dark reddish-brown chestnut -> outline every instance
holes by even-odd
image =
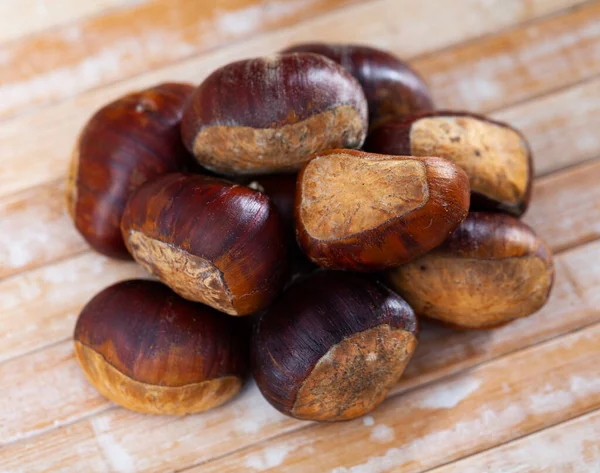
[[[520,132],[506,124],[492,120],[483,116],[462,112],[439,111],[434,113],[420,114],[385,123],[370,133],[364,148],[372,152],[388,154],[408,154],[416,156],[439,156],[450,160],[465,170],[469,176],[472,194],[471,199],[471,210],[504,211],[516,216],[522,215],[527,209],[530,198],[533,173],[532,156],[527,141]]]
[[[234,62],[215,71],[196,89],[184,113],[182,136],[187,147],[204,167],[225,174],[265,174],[296,171],[316,152],[335,147],[359,148],[365,139],[367,128],[367,103],[360,84],[338,64],[322,56],[314,54],[289,54]]]
[[[422,255],[442,243],[467,215],[469,204],[469,183],[466,173],[446,159],[434,157],[390,156],[340,149],[318,154],[305,166],[299,175],[295,215],[297,238],[301,247],[313,262],[324,268],[366,271],[374,271],[398,266]]]
[[[261,392],[272,405],[285,414],[301,419],[327,421],[347,420],[366,414],[380,404],[390,389],[400,378],[417,345],[417,321],[413,311],[405,301],[380,283],[352,273],[319,271],[294,283],[283,294],[261,317],[257,324],[251,346],[254,377]]]
[[[293,46],[283,51],[284,53],[297,52],[306,52],[320,54],[340,64],[358,80],[364,90],[368,103],[370,124],[372,128],[380,123],[403,115],[434,110],[433,104],[426,84],[422,77],[406,63],[389,53],[375,48],[359,45],[315,43],[307,43]]]
[[[301,275],[310,273],[318,268],[304,254],[297,245],[294,228],[294,213],[297,179],[297,175],[293,174],[283,174],[277,175],[257,176],[257,179],[249,183],[249,187],[264,193],[269,197],[276,208],[284,225],[284,228],[288,242],[288,272],[284,280],[289,281]]]
[[[66,196],[68,209],[78,231],[95,250],[110,257],[125,259],[131,258],[124,245],[119,227],[121,218],[127,199],[132,191],[148,180],[163,174],[176,171],[183,171],[196,164],[183,145],[180,135],[180,123],[184,106],[194,89],[190,84],[165,83],[143,91],[127,95],[107,105],[94,114],[82,130],[74,150],[68,177]]]
[[[268,197],[249,188],[211,177],[176,173],[160,177],[143,185],[129,199],[122,221],[123,236],[128,249],[138,262],[184,298],[204,303],[230,315],[247,315],[262,309],[270,303],[281,287],[286,258],[286,243],[280,220]]]
[[[83,309],[77,321],[74,334],[75,354],[86,376],[103,396],[129,409],[146,413],[183,415],[203,411],[222,404],[230,399],[240,391],[246,373],[248,344],[238,326],[239,322],[208,307],[182,299],[161,283],[153,281],[131,280],[113,285],[96,295]]]
[[[511,216],[498,213],[475,212],[470,214],[454,233],[440,247],[418,259],[388,272],[388,280],[391,286],[409,302],[418,314],[437,319],[456,327],[474,329],[493,327],[534,313],[544,305],[548,298],[553,283],[554,273],[552,254],[548,247],[528,226]]]

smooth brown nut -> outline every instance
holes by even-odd
[[[174,173],[148,182],[134,193],[127,204],[122,221],[123,236],[128,249],[138,262],[184,298],[206,304],[230,315],[246,315],[263,309],[271,302],[281,288],[285,271],[286,245],[284,233],[278,216],[267,196],[248,188],[211,177]]]
[[[196,164],[183,145],[179,131],[183,108],[194,89],[190,84],[165,83],[143,91],[127,95],[107,105],[94,114],[82,130],[73,153],[66,190],[67,207],[78,231],[95,250],[110,257],[125,259],[130,258],[122,239],[119,226],[124,207],[131,192],[148,180],[166,173],[185,170]]]
[[[469,203],[469,183],[465,172],[445,159],[433,157],[391,156],[366,153],[358,151],[338,149],[318,154],[306,165],[299,175],[295,215],[297,238],[301,247],[311,260],[321,267],[362,271],[375,271],[398,266],[422,255],[442,243],[467,215]]]
[[[356,274],[319,271],[293,284],[258,321],[252,343],[252,357],[254,377],[261,392],[274,407],[290,416],[307,420],[334,421],[351,419],[366,414],[382,402],[388,392],[401,376],[417,345],[417,321],[413,311],[405,301],[381,284]]]
[[[237,321],[205,306],[184,300],[160,283],[152,281],[132,280],[113,285],[96,295],[83,309],[77,321],[74,334],[75,354],[80,365],[90,382],[107,398],[131,410],[147,413],[180,415],[200,412],[225,403],[240,391],[246,373],[248,344],[237,326]]]
[[[265,174],[296,171],[316,152],[335,147],[359,148],[365,139],[367,127],[367,103],[359,83],[339,65],[322,56],[311,54],[290,54],[234,62],[215,71],[198,87],[185,111],[182,126],[182,134],[185,144],[203,166],[220,173],[229,174]]]
[[[529,204],[534,171],[531,152],[527,141],[520,132],[506,124],[488,119],[484,116],[461,112],[440,111],[435,113],[421,114],[386,123],[371,132],[365,144],[365,149],[372,152],[390,154],[408,154],[416,156],[439,156],[450,160],[465,170],[469,176],[472,193],[470,210],[504,211],[519,217],[525,212]]]
[[[314,43],[307,43],[293,46],[284,50],[283,53],[306,52],[320,54],[340,64],[359,81],[365,93],[368,102],[370,126],[373,127],[382,122],[408,114],[430,111],[434,109],[433,103],[427,86],[422,77],[406,63],[386,51],[361,45]]]
[[[502,214],[476,212],[469,215],[454,233],[436,250],[412,262],[389,271],[387,275],[389,284],[410,303],[418,314],[440,320],[455,327],[474,329],[491,327],[532,314],[542,307],[548,299],[554,278],[554,269],[551,251],[546,245],[528,226],[511,216]]]

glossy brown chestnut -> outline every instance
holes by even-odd
[[[115,284],[96,295],[83,309],[76,324],[74,336],[75,353],[81,367],[90,381],[105,397],[129,409],[145,413],[182,415],[203,411],[222,404],[230,399],[240,391],[246,373],[247,359],[247,342],[237,326],[239,322],[208,307],[184,300],[159,282],[139,280],[132,280]]]
[[[430,94],[423,78],[406,63],[389,53],[375,48],[359,45],[315,43],[307,43],[293,46],[283,51],[284,53],[299,52],[309,52],[323,55],[340,64],[357,79],[363,88],[368,102],[370,126],[373,127],[384,121],[408,114],[430,111],[434,109]]]
[[[365,139],[367,127],[367,103],[359,83],[339,65],[322,56],[311,54],[291,54],[245,60],[232,63],[215,71],[198,87],[185,111],[182,126],[182,134],[185,144],[203,166],[223,174],[265,174],[296,171],[316,152],[335,147],[359,148]]]
[[[418,314],[440,320],[456,327],[474,329],[491,327],[532,314],[542,307],[547,300],[553,283],[554,273],[552,254],[546,245],[528,226],[511,216],[497,213],[474,212],[470,214],[454,233],[436,250],[405,265],[389,271],[388,276],[389,284],[410,303]]]
[[[309,258],[319,266],[331,269],[374,271],[398,266],[422,255],[442,243],[467,215],[469,203],[469,187],[468,178],[464,171],[445,159],[433,157],[392,156],[373,154],[352,150],[337,149],[318,154],[301,171],[298,181],[295,218],[298,243]]]
[[[504,211],[516,216],[523,215],[529,204],[533,174],[532,156],[527,141],[520,132],[506,124],[491,120],[483,116],[462,112],[442,111],[406,117],[397,121],[385,123],[370,133],[364,148],[372,152],[388,154],[408,154],[416,156],[439,156],[450,160],[465,170],[469,176],[472,193],[471,200],[471,210]]]
[[[294,283],[262,316],[257,324],[251,346],[254,377],[261,392],[272,405],[285,414],[301,419],[327,421],[347,420],[366,414],[382,402],[388,392],[401,376],[417,345],[417,321],[413,311],[405,301],[381,284],[358,274],[319,271]]]
[[[66,190],[67,207],[77,229],[91,246],[97,251],[111,257],[126,259],[130,258],[122,239],[119,225],[126,202],[131,192],[147,180],[166,173],[185,170],[196,164],[181,142],[179,129],[184,106],[194,89],[190,84],[165,83],[143,91],[127,95],[107,105],[94,114],[82,130],[73,153]]]
[[[211,177],[175,173],[160,177],[140,187],[129,200],[122,221],[123,236],[128,249],[138,262],[184,298],[204,303],[230,315],[247,315],[262,309],[270,303],[283,284],[282,277],[285,271],[286,243],[280,220],[268,197],[249,188]]]

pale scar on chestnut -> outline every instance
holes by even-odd
[[[102,395],[115,402],[129,409],[140,412],[154,414],[182,415],[201,412],[225,403],[240,391],[243,381],[237,376],[229,376],[178,386],[167,386],[144,383],[133,379],[126,375],[106,361],[102,355],[79,341],[75,341],[75,353],[86,376]]]
[[[209,261],[166,243],[149,237],[138,231],[129,231],[128,244],[132,249],[135,258],[143,267],[169,285],[173,291],[186,299],[207,304],[230,315],[238,315],[233,305],[232,297],[226,285],[221,271]]]
[[[302,198],[300,211],[306,230],[313,238],[323,240],[334,240],[372,229],[392,219],[406,214],[423,206],[429,200],[429,191],[426,166],[423,162],[412,159],[368,159],[341,153],[336,155],[328,155],[326,159],[315,158],[305,168],[302,183]]]
[[[471,189],[494,200],[514,205],[518,204],[526,192],[529,174],[528,149],[520,135],[512,129],[472,117],[437,116],[421,118],[413,123],[410,130],[411,155],[420,156],[440,156],[451,160],[466,171],[470,178]]]
[[[465,327],[477,328],[494,325],[529,315],[541,308],[547,299],[552,283],[551,273],[548,272],[548,264],[535,256],[514,257],[496,260],[469,258],[462,258],[450,255],[442,255],[434,252],[389,273],[392,284],[412,306],[418,314],[441,320],[448,323]]]
[[[294,417],[316,420],[341,420],[352,419],[370,411],[382,402],[390,389],[400,378],[417,345],[416,337],[408,331],[391,327],[385,324],[352,335],[331,348],[317,363],[298,391],[292,410]]]
[[[272,172],[292,171],[297,170],[314,154],[320,150],[332,148],[353,148],[361,146],[362,142],[364,125],[359,111],[352,106],[344,105],[327,110],[296,123],[291,123],[279,128],[255,128],[244,126],[210,126],[199,132],[194,141],[193,147],[195,155],[201,157],[202,164],[208,168],[231,173],[252,174],[266,174]]]

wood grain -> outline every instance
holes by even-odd
[[[7,44],[0,48],[2,72],[0,76],[0,117],[23,111],[28,107],[71,96],[79,92],[120,80],[244,37],[300,21],[350,3],[351,0],[206,0],[200,4],[195,0],[154,0],[132,3],[129,7],[112,10],[105,15],[96,15],[71,24],[68,28],[44,31],[18,42]]]
[[[101,410],[109,409],[113,406],[91,389],[76,365],[69,340],[47,349],[0,364],[0,375],[11,382],[0,387],[6,408],[0,411],[0,443],[13,441],[49,431],[45,434],[3,449],[0,470],[23,458],[24,452],[33,450],[47,452],[43,463],[37,463],[36,472],[43,464],[52,472],[52,465],[64,465],[75,470],[89,460],[70,454],[79,449],[99,448],[89,427],[87,417]],[[484,332],[456,332],[437,326],[424,327],[420,346],[407,370],[406,377],[394,390],[396,394],[520,349],[600,321],[600,296],[595,289],[600,282],[600,267],[582,266],[582,262],[600,257],[600,243],[595,243],[559,256],[557,266],[557,283],[549,304],[536,315],[494,331]],[[270,407],[252,386],[238,399],[218,410],[182,419],[168,418],[169,428],[162,428],[166,418],[134,415],[119,409],[104,413],[98,422],[112,426],[110,431],[117,448],[127,451],[133,465],[142,465],[152,471],[189,465],[231,452],[236,449],[308,425],[283,416]],[[21,393],[33,393],[41,383],[45,384],[49,380],[68,380],[62,388],[64,396],[34,396]],[[56,358],[56,352],[69,358],[57,366],[43,361]],[[78,420],[82,421],[65,429],[57,428]]]
[[[434,54],[415,63],[416,67],[428,80],[433,89],[434,100],[449,108],[463,108],[473,111],[484,111],[496,109],[593,77],[600,72],[600,29],[597,24],[600,13],[600,3],[594,2],[585,7],[574,9],[571,13],[553,17],[541,22],[534,22],[513,30],[455,48],[442,55]]]
[[[483,5],[492,5],[484,0],[478,0],[479,8],[473,8],[472,0],[460,0],[448,14],[457,21],[438,15],[436,0],[418,3],[419,7],[408,16],[404,10],[406,0],[379,0],[350,8],[336,15],[328,15],[282,31],[267,34],[149,73],[80,95],[76,99],[53,105],[9,120],[0,127],[0,142],[4,143],[0,151],[0,195],[4,195],[59,178],[64,175],[76,135],[87,119],[97,108],[127,92],[151,86],[161,81],[172,80],[199,82],[216,67],[241,58],[271,53],[293,42],[315,40],[356,41],[357,36],[364,42],[385,47],[402,56],[408,56],[440,46],[450,41],[468,38],[476,33],[483,34],[503,25],[497,22],[503,16],[485,9]],[[545,36],[537,40],[533,36],[528,43],[512,45],[511,55],[522,49],[551,47],[544,42],[550,40],[557,54],[552,64],[553,74],[538,75],[534,87],[528,85],[526,78],[539,68],[548,67],[546,56],[530,58],[529,62],[513,72],[523,78],[515,86],[524,85],[525,89],[503,89],[494,95],[496,103],[513,103],[515,96],[535,95],[564,85],[564,76],[570,76],[574,82],[580,79],[571,69],[571,57],[560,52],[561,37],[549,39]],[[428,76],[433,73],[446,77],[448,82],[459,84],[472,80],[473,70],[454,57],[452,48],[413,64]],[[468,87],[454,99],[455,90],[437,93],[438,86],[433,82],[434,92],[439,98],[439,106],[486,110],[487,97],[475,93]],[[577,35],[587,16],[597,14],[595,4],[581,9],[578,22],[569,21],[563,35]],[[544,5],[557,5],[553,2],[540,0],[527,5],[540,5],[527,11],[534,16],[545,10]],[[570,53],[577,57],[589,51],[588,43],[574,44]],[[503,8],[502,12],[519,11],[518,17],[530,18],[517,7]],[[534,22],[542,32],[546,23],[556,21],[552,18]],[[600,36],[589,40],[595,48],[600,47]],[[469,58],[472,64],[483,59],[480,53]],[[588,71],[595,71],[596,64],[589,60]],[[470,27],[455,28],[459,20]],[[516,33],[531,26],[523,26],[515,29]],[[5,103],[0,88],[0,103]],[[365,27],[370,33],[361,34]],[[506,33],[500,33],[499,37],[506,38]],[[77,86],[68,85],[68,91]]]
[[[536,181],[533,188],[532,205],[524,218],[525,222],[531,225],[539,235],[546,239],[555,251],[560,251],[600,238],[600,185],[600,159],[595,161],[572,168],[547,176]]]
[[[23,36],[79,20],[83,17],[100,14],[110,7],[131,3],[138,0],[100,0],[91,1],[70,0],[21,0],[17,1],[4,1],[0,3],[0,44]],[[69,31],[68,26],[63,34],[68,35]]]
[[[430,473],[479,473],[483,471],[496,472],[513,472],[546,473],[550,471],[567,472],[591,472],[600,471],[600,452],[597,441],[600,436],[600,411],[597,410],[572,420],[555,426],[454,463],[431,470]]]
[[[157,68],[227,42],[286,25],[291,25],[307,18],[333,11],[353,0],[204,0],[200,9],[196,0],[153,0],[75,23],[65,30],[45,31],[19,42],[0,47],[2,73],[0,77],[0,117],[5,117],[33,106],[62,99],[94,87],[98,87]],[[445,15],[438,15],[439,0],[412,1],[408,0],[376,0],[362,3],[293,28],[271,43],[271,49],[282,47],[289,41],[325,40],[366,42],[391,47],[406,55],[420,53],[583,3],[579,0],[505,0],[501,9],[484,0],[457,0]],[[251,55],[259,54],[262,47],[253,51]],[[462,28],[453,27],[459,21]]]
[[[331,471],[336,473],[401,471],[405,473],[420,472],[580,415],[600,407],[600,381],[595,364],[600,361],[597,345],[600,341],[600,324],[548,343],[518,352],[461,374],[390,399],[371,415],[371,420],[360,419],[342,424],[316,425],[213,461],[187,471],[209,473],[275,471],[282,473],[314,471]]]

